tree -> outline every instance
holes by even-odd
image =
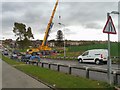
[[[16,37],[17,37],[16,41],[20,48],[27,48],[30,44],[30,40],[31,38],[34,39],[34,37],[32,33],[31,27],[28,27],[26,30],[26,25],[22,23],[18,23],[16,22],[14,23],[13,32],[14,32]]]
[[[28,27],[27,31],[25,35],[25,36],[29,41],[30,38],[34,39],[32,32],[31,27]]]
[[[58,30],[57,33],[57,41],[56,46],[63,46],[63,32],[60,30]]]

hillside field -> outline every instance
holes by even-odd
[[[106,43],[102,44],[96,44],[86,45],[82,46],[84,45],[80,46],[71,46],[67,47],[67,52],[65,52],[70,54],[71,53],[72,54],[73,52],[75,56],[78,54],[82,54],[84,51],[92,49],[107,49],[108,48],[108,44]],[[118,53],[120,48],[120,44],[119,46],[117,42],[112,42],[110,43],[111,47],[111,56],[119,56]],[[76,54],[75,55],[75,53],[76,53]],[[68,55],[68,54],[67,53],[67,55]]]

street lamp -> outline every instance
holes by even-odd
[[[112,11],[111,14],[120,14],[118,11]]]
[[[61,23],[57,23],[60,25],[63,25],[64,27],[63,31],[64,29],[64,60],[66,57],[66,52],[65,41],[65,25]]]
[[[108,32],[108,64],[107,62],[108,68],[108,76],[109,84],[111,84],[111,71],[112,73],[111,68],[111,60],[110,56],[111,58],[110,53],[110,34]],[[113,12],[107,13],[107,20],[109,18],[110,14],[120,14],[120,13],[116,11],[111,11]],[[110,26],[109,24],[108,24],[109,29],[108,27],[109,30]]]

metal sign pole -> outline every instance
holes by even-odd
[[[108,83],[111,84],[112,84],[111,75],[112,71],[111,62],[110,49],[110,34],[116,34],[115,26],[114,25],[111,17],[110,14],[119,14],[119,12],[115,11],[110,12],[112,13],[107,13],[107,19],[108,19],[103,30],[103,33],[108,33],[108,56],[107,60],[108,58],[107,65],[107,72],[108,76],[107,74],[108,78]]]
[[[108,32],[108,64],[107,62],[108,68],[108,81],[110,85],[111,83],[111,62],[110,49],[110,34]],[[110,31],[111,27],[110,29],[110,24],[108,22],[109,27],[108,25],[108,31]],[[107,18],[109,18],[110,14],[111,13],[107,13]]]
[[[66,59],[66,51],[65,40],[65,26],[64,28],[64,59]]]

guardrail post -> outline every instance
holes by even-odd
[[[60,65],[58,63],[57,68],[58,73],[60,70]]]
[[[25,58],[25,62],[27,65],[27,60]]]
[[[116,71],[113,71],[113,83],[114,85],[118,84],[117,73]]]
[[[72,68],[69,64],[69,74],[71,74]]]
[[[38,66],[38,62],[36,62],[37,67]]]
[[[48,68],[50,69],[51,68],[51,64],[49,62],[48,64]]]
[[[86,78],[90,79],[89,78],[89,69],[90,68],[86,67]]]
[[[30,61],[28,61],[29,63],[30,65]]]
[[[42,61],[41,65],[42,63],[41,67],[44,67],[44,63]]]
[[[34,64],[34,62],[30,62],[32,63],[33,66]]]

